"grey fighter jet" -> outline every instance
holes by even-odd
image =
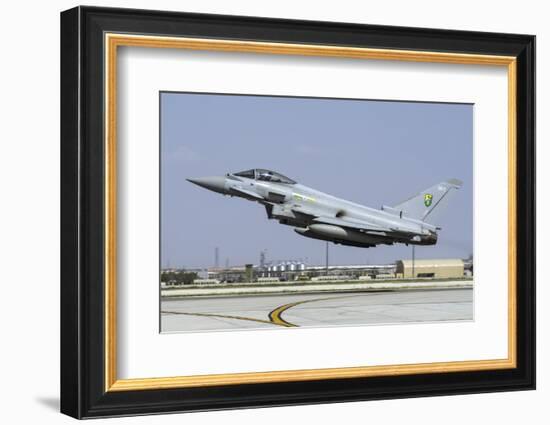
[[[233,196],[260,203],[265,207],[268,218],[277,220],[282,224],[292,226],[299,235],[343,245],[366,248],[378,245],[390,245],[397,243],[420,245],[435,245],[438,237],[437,214],[448,201],[454,191],[462,186],[462,182],[454,178],[435,185],[394,206],[383,206],[379,209],[371,208],[330,195],[303,185],[279,173],[265,169],[253,169],[219,176],[192,178],[186,180],[201,187],[226,195]]]

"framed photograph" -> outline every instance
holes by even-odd
[[[80,418],[535,389],[535,233],[534,36],[90,7],[78,7],[61,13],[61,190],[62,194],[61,369],[61,412]]]

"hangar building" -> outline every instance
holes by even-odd
[[[414,271],[413,268],[413,260],[398,260],[396,263],[396,277],[403,278],[460,278],[464,277],[464,261],[461,259],[416,259],[414,262]]]

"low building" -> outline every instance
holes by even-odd
[[[257,280],[258,283],[276,283],[280,282],[280,278],[276,277],[258,277]]]
[[[396,276],[404,278],[460,278],[464,277],[464,261],[461,259],[416,259],[413,264],[413,260],[398,260],[396,263]]]
[[[379,273],[373,276],[376,279],[380,280],[387,279],[395,279],[396,275],[393,273]]]
[[[322,275],[320,276],[316,276],[311,278],[311,281],[344,281],[353,280],[353,277],[352,277],[348,275]]]
[[[214,284],[218,284],[221,282],[217,279],[212,279],[208,278],[204,279],[198,278],[193,281],[193,284],[200,285],[207,285]]]

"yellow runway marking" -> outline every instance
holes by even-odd
[[[309,299],[301,301],[285,304],[278,307],[273,310],[268,314],[269,320],[259,319],[241,316],[225,315],[206,313],[194,313],[171,311],[161,311],[161,313],[166,314],[196,316],[229,319],[251,321],[285,327],[298,327],[300,326],[289,322],[282,318],[282,313],[291,308],[301,304],[313,302],[346,298],[352,297],[357,295],[346,295],[348,296],[325,297],[321,298]]]
[[[172,314],[183,315],[196,316],[209,317],[220,318],[240,320],[252,321],[257,322],[274,325],[279,325],[279,324],[271,321],[240,316],[224,315],[204,313],[189,313],[185,312],[165,311],[161,311],[161,313],[166,314]]]
[[[291,323],[286,321],[287,320],[282,319],[281,314],[286,310],[294,306],[308,301],[305,301],[297,302],[283,305],[273,310],[269,313],[269,318],[272,323],[287,327],[299,327],[296,325]]]
[[[355,295],[347,295],[349,296],[328,297],[320,298],[305,300],[287,304],[280,306],[273,310],[269,314],[269,318],[272,323],[282,326],[287,327],[298,327],[300,326],[287,321],[281,317],[282,313],[291,308],[301,304],[312,302],[337,299],[353,297]]]

